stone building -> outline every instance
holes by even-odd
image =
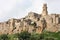
[[[0,22],[0,34],[10,34],[19,33],[23,31],[27,31],[31,33],[33,32],[40,33],[45,30],[47,31],[56,32],[60,31],[60,14],[48,14],[47,5],[48,4],[43,4],[42,12],[43,13],[39,14],[33,12],[29,12],[28,15],[23,18],[19,19],[16,19],[12,18],[7,21],[3,22]]]

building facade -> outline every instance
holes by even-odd
[[[60,31],[60,14],[48,14],[47,5],[48,4],[43,4],[42,12],[43,13],[39,14],[33,12],[29,12],[28,15],[23,18],[19,19],[16,19],[12,18],[7,21],[3,22],[0,22],[0,34],[10,34],[19,33],[23,31],[27,31],[31,33],[33,32],[40,33],[45,30],[47,31],[56,32]]]

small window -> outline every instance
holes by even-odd
[[[24,17],[23,19],[25,19]]]
[[[39,19],[38,17],[37,21],[41,20]]]
[[[60,17],[58,20],[58,21],[60,25]]]
[[[14,31],[16,28],[17,27],[14,27]]]
[[[5,23],[8,24],[8,22]]]
[[[53,20],[52,18],[52,22],[53,24]]]
[[[22,20],[17,20],[17,24],[18,23]]]

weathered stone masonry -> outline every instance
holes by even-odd
[[[29,12],[29,14],[25,17],[20,19],[16,19],[12,18],[7,21],[3,22],[0,22],[0,34],[10,34],[19,33],[23,31],[27,31],[31,33],[33,32],[40,33],[44,30],[53,32],[57,32],[60,31],[60,14],[48,14],[47,8],[47,4],[43,4],[43,7],[42,12],[43,13],[39,14],[33,12]]]

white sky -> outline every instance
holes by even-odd
[[[48,7],[48,12],[51,13],[58,13],[59,15],[60,11],[60,0],[0,0],[0,21],[5,21],[11,18],[21,18],[26,16],[30,11],[35,12],[40,14],[42,10],[42,7],[43,3],[47,3]]]

